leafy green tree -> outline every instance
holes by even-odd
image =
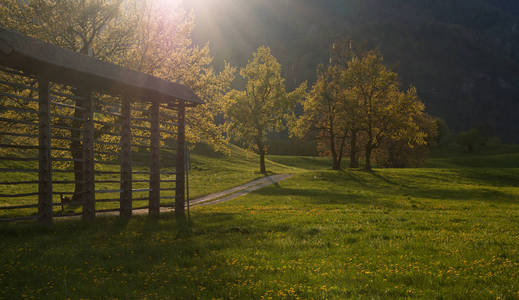
[[[268,133],[279,131],[285,127],[283,120],[289,118],[298,99],[304,96],[306,88],[306,83],[301,84],[298,88],[291,92],[287,92],[284,84],[285,80],[281,74],[281,66],[268,47],[262,46],[253,54],[253,58],[240,72],[241,77],[247,82],[244,91],[236,90],[229,92],[226,98],[225,111],[227,129],[229,134],[259,154],[260,158],[260,173],[266,173],[265,158]]]

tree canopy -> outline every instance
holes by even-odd
[[[299,137],[314,137],[320,140],[323,154],[331,154],[333,163],[333,169],[340,169],[343,155],[348,150],[350,154],[351,167],[358,167],[358,154],[359,146],[364,153],[364,163],[367,170],[371,170],[373,151],[385,148],[386,152],[381,150],[376,153],[383,156],[387,151],[395,149],[386,145],[400,141],[405,141],[404,145],[410,148],[427,144],[428,134],[434,134],[430,129],[429,119],[424,112],[424,105],[418,98],[416,90],[413,86],[406,91],[401,91],[398,75],[390,70],[384,65],[382,56],[376,51],[359,51],[355,53],[346,47],[341,47],[344,54],[336,63],[331,59],[331,65],[326,68],[322,67],[318,70],[317,80],[306,98],[302,103],[304,113],[292,124],[291,133]]]
[[[281,66],[268,47],[261,46],[253,55],[253,59],[239,73],[246,82],[245,90],[233,90],[227,94],[225,104],[225,114],[227,121],[226,125],[229,135],[253,150],[260,155],[260,172],[266,173],[265,158],[266,150],[266,140],[269,133],[283,129],[285,125],[283,121],[291,114],[298,99],[304,96],[306,83],[301,84],[298,88],[291,92],[287,92],[284,84],[285,80],[281,75]]]

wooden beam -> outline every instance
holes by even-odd
[[[120,154],[121,164],[120,168],[121,174],[121,181],[120,188],[122,192],[120,194],[120,216],[123,218],[129,218],[132,214],[132,153],[131,146],[132,142],[131,131],[131,104],[129,99],[126,98],[122,100],[121,135],[120,143],[121,149]]]
[[[160,129],[160,104],[157,102],[153,102],[151,108],[151,137],[150,142],[151,154],[150,177],[150,188],[151,190],[149,194],[149,215],[153,217],[158,217],[160,214],[160,142],[161,138]]]
[[[177,115],[177,148],[176,155],[177,153],[176,164],[176,182],[175,205],[175,215],[179,218],[185,218],[185,150],[185,105],[184,101],[179,101]]]
[[[51,137],[50,114],[49,89],[49,80],[45,78],[38,78],[39,102],[39,170],[38,203],[38,219],[40,223],[48,225],[52,223],[53,214],[52,205],[52,174]]]
[[[93,100],[91,96],[91,91],[87,89],[81,91],[81,95],[83,99],[80,100],[81,105],[84,109],[83,114],[84,119],[83,124],[82,148],[83,154],[83,172],[82,177],[84,184],[82,191],[83,209],[82,220],[91,221],[95,219],[95,178],[94,147],[94,127],[93,104]]]

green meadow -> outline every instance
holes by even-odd
[[[422,168],[406,169],[376,169],[372,172],[355,170],[331,171],[327,159],[308,157],[270,156],[266,166],[274,173],[293,173],[294,177],[235,200],[213,206],[194,207],[188,226],[178,226],[173,215],[164,214],[157,221],[138,215],[126,223],[115,217],[99,218],[93,225],[74,220],[58,221],[48,229],[29,222],[0,224],[1,255],[0,260],[0,298],[71,299],[371,299],[403,298],[415,299],[519,299],[519,153],[509,152],[480,155],[438,155]],[[201,148],[192,157],[192,195],[197,196],[207,194],[258,178],[256,156],[236,148],[230,158]]]

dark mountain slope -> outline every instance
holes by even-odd
[[[194,9],[197,21],[196,39],[201,42],[210,41],[218,62],[227,60],[236,65],[244,65],[254,50],[261,44],[268,44],[284,66],[289,85],[293,86],[303,80],[313,80],[317,64],[328,62],[328,46],[333,39],[348,37],[360,41],[366,40],[373,47],[378,47],[385,56],[387,64],[395,68],[405,85],[416,85],[431,114],[445,118],[451,127],[458,131],[477,126],[488,127],[497,135],[509,142],[519,142],[519,1],[502,0],[285,0],[189,0],[186,5]]]

